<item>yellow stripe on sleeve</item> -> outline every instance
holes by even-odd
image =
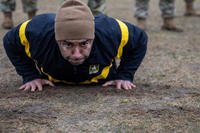
[[[28,23],[30,20],[28,20],[23,23],[22,24],[19,29],[19,35],[21,43],[25,48],[25,52],[27,55],[27,56],[31,58],[30,47],[29,41],[27,40],[26,36],[25,32],[26,33],[25,29],[26,31],[26,27]]]
[[[125,23],[124,23],[121,21],[117,19],[116,20],[118,23],[120,27],[121,31],[121,40],[118,50],[117,56],[115,57],[120,58],[121,58],[121,57],[123,53],[123,47],[127,44],[129,37],[129,33],[128,28]]]

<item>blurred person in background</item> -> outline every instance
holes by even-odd
[[[13,23],[12,12],[15,11],[16,5],[16,1],[14,0],[0,0],[0,8],[3,13],[4,16],[2,26],[5,29],[11,29],[14,25]],[[28,17],[28,19],[30,19],[34,16],[36,15],[37,9],[37,0],[20,0],[22,1],[23,9],[24,12],[27,13]]]
[[[200,17],[200,14],[196,12],[196,10],[194,8],[194,1],[196,0],[185,0],[185,14],[183,15],[187,16],[191,16]]]
[[[164,30],[175,32],[180,32],[184,31],[182,29],[177,27],[174,21],[174,0],[160,0],[159,3],[159,7],[162,13],[163,23],[161,29]],[[149,0],[136,0],[135,3],[135,16],[137,19],[137,24],[140,28],[145,30],[146,28],[146,20],[148,16]]]
[[[96,15],[100,13],[104,13],[105,15],[106,1],[104,0],[88,0],[88,5],[94,15]]]
[[[105,14],[106,5],[106,1],[104,0],[88,0],[87,4],[91,11],[92,11],[93,15],[99,15],[97,14],[101,13]],[[65,1],[66,0],[61,0],[61,2]]]

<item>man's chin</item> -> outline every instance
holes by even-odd
[[[84,61],[68,61],[73,65],[77,65],[75,66],[80,65],[84,62]]]

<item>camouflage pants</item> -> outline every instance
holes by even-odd
[[[88,0],[88,3],[87,3],[93,14],[96,15],[100,13],[105,13],[106,3],[106,1],[104,0]],[[61,0],[62,3],[64,0]]]
[[[88,5],[95,16],[96,15],[100,13],[105,13],[105,11],[106,5],[105,0],[88,0]]]
[[[0,8],[2,12],[10,12],[15,10],[16,5],[16,1],[14,0],[0,0]],[[25,13],[35,11],[37,11],[37,0],[21,0],[23,5],[23,10]]]
[[[160,0],[159,3],[159,7],[162,13],[162,17],[165,18],[170,18],[174,17],[174,0]],[[140,18],[146,19],[148,15],[149,1],[150,0],[136,0],[135,5],[136,10],[135,11],[135,17]]]

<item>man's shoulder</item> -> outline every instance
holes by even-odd
[[[110,24],[116,23],[114,18],[108,16],[103,14],[98,14],[100,15],[95,16],[95,26],[108,26],[109,28]]]
[[[26,32],[25,34],[27,38],[30,42],[31,43],[35,45],[40,44],[40,42],[44,42],[42,41],[48,42],[53,39],[51,38],[54,37],[54,32],[55,14],[53,14],[47,13],[49,14],[44,14],[38,15],[34,17],[31,20],[27,25],[26,28]]]
[[[55,18],[55,14],[53,13],[44,13],[46,14],[41,14],[34,17],[33,18],[31,21],[31,22],[36,23],[44,24],[48,23],[52,23],[53,22],[54,23]]]
[[[102,37],[102,35],[106,35],[110,36],[110,35],[118,32],[120,32],[116,30],[118,30],[118,25],[116,19],[103,14],[98,14],[100,15],[95,16],[95,32],[96,34],[100,34]]]
[[[26,32],[30,32],[32,34],[45,34],[45,33],[50,31],[50,30],[54,31],[55,15],[56,14],[51,13],[47,13],[45,14],[41,14],[36,16],[32,18],[30,22],[28,24],[26,30]]]

